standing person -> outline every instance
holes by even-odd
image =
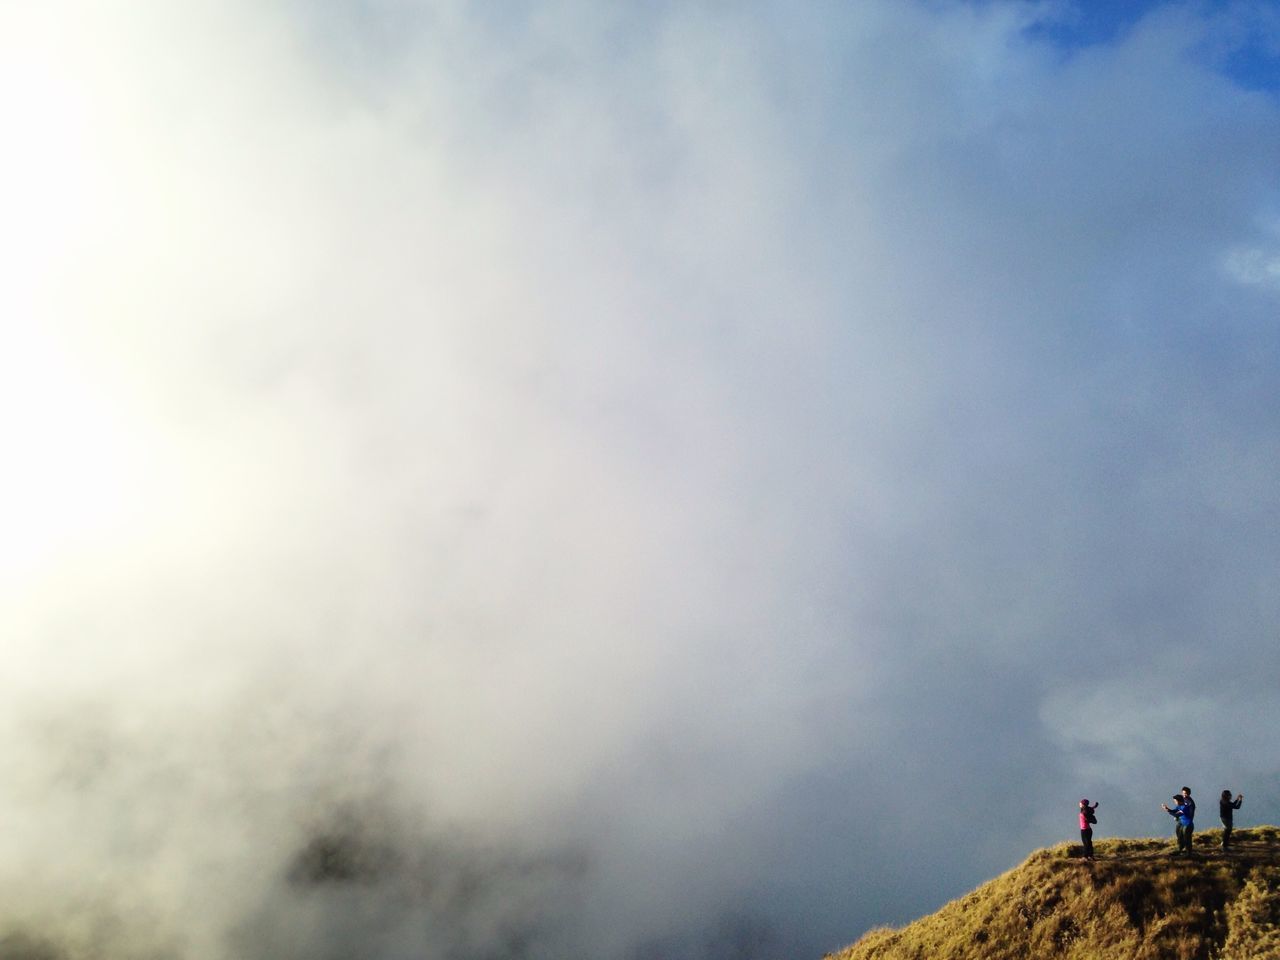
[[[1185,851],[1187,856],[1194,856],[1192,837],[1194,830],[1194,819],[1196,811],[1196,803],[1191,794],[1191,789],[1185,785],[1181,790],[1186,822],[1184,823]]]
[[[1222,842],[1222,849],[1224,853],[1228,851],[1233,827],[1233,816],[1234,810],[1240,809],[1243,798],[1242,794],[1238,794],[1233,802],[1230,789],[1224,789],[1220,798],[1220,819],[1223,827]]]
[[[1172,796],[1175,805],[1172,809],[1166,804],[1161,804],[1162,808],[1176,819],[1177,850],[1174,855],[1180,855],[1193,856],[1192,844],[1194,828],[1194,817],[1195,807],[1189,787],[1184,787],[1180,795]]]
[[[1092,825],[1097,822],[1094,813],[1099,804],[1095,802],[1091,805],[1086,798],[1082,798],[1079,803],[1079,821],[1081,838],[1084,851],[1084,858],[1089,861],[1095,861],[1092,840],[1093,834]]]
[[[1196,808],[1196,804],[1191,795],[1191,789],[1185,785],[1181,790],[1182,801],[1189,809],[1189,816],[1194,819]]]

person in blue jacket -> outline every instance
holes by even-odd
[[[1192,844],[1194,828],[1195,803],[1191,796],[1191,788],[1183,786],[1181,794],[1173,797],[1175,805],[1172,809],[1166,804],[1161,805],[1163,809],[1177,820],[1176,831],[1178,848],[1174,855],[1193,856]]]

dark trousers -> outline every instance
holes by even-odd
[[[1233,828],[1233,821],[1228,819],[1222,819],[1223,828],[1222,839],[1222,850],[1228,849]]]
[[[1183,825],[1179,823],[1176,829],[1176,833],[1178,845],[1178,851],[1183,852],[1187,855],[1192,855],[1192,843],[1194,828],[1193,824]]]
[[[1085,857],[1092,859],[1094,855],[1092,840],[1094,830],[1090,827],[1081,830],[1080,833]]]

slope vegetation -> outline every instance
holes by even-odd
[[[1232,837],[1235,848],[1228,856],[1219,852],[1220,832],[1213,829],[1197,836],[1195,859],[1171,858],[1171,839],[1095,840],[1096,862],[1079,860],[1080,847],[1066,844],[1036,852],[1025,863],[925,917],[899,929],[872,929],[854,945],[829,956],[828,960],[1012,960],[1016,958],[1065,958],[1069,960],[1280,960],[1280,827],[1239,828]]]

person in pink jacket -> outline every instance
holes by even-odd
[[[1081,838],[1084,852],[1084,858],[1089,861],[1095,861],[1092,839],[1093,835],[1092,825],[1097,822],[1094,812],[1098,806],[1098,802],[1090,804],[1086,797],[1079,800],[1079,821]]]

